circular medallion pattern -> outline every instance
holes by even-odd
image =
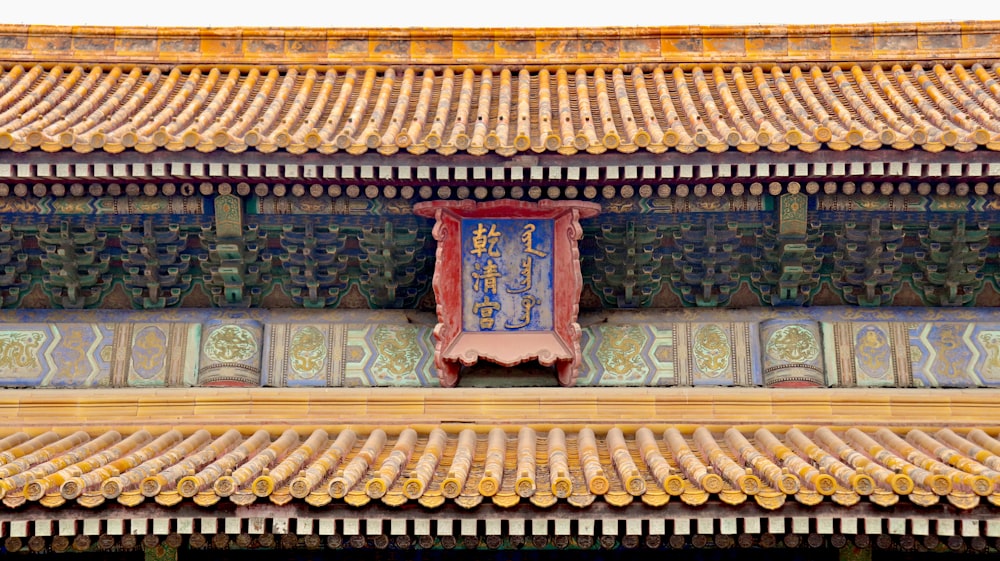
[[[819,354],[819,346],[813,333],[804,327],[797,325],[788,325],[775,330],[769,338],[766,347],[766,353],[775,360],[784,362],[797,363],[809,362],[815,360]]]
[[[253,335],[249,330],[237,325],[225,325],[211,332],[205,343],[205,355],[212,360],[220,362],[237,362],[246,360],[252,357],[257,350],[257,343]]]

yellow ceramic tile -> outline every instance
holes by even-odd
[[[242,34],[241,30],[237,29],[214,30],[208,29],[201,32],[201,40],[200,49],[202,56],[209,58],[215,57],[224,58],[228,58],[235,55],[241,55],[243,48]]]
[[[220,391],[214,388],[211,394],[195,396],[194,415],[208,418],[249,420],[249,393],[245,393],[241,396],[236,392],[227,389]]]
[[[72,32],[70,28],[56,26],[36,25],[29,26],[26,49],[38,53],[69,52],[72,47]]]
[[[115,28],[111,27],[72,27],[72,47],[75,53],[85,53],[92,56],[99,53],[109,56],[114,54],[115,46]]]
[[[395,30],[379,30],[378,32],[369,34],[369,54],[374,61],[404,61],[409,59],[411,50],[411,44],[408,32]]]
[[[874,45],[873,30],[871,25],[853,25],[849,26],[831,26],[830,32],[831,42],[831,55],[849,59],[854,56],[868,57],[874,52]]]
[[[452,58],[454,50],[454,41],[450,38],[441,38],[431,36],[427,37],[416,37],[410,41],[410,55],[415,62],[431,62],[446,61]]]
[[[263,421],[283,420],[288,421],[308,418],[310,407],[309,400],[292,397],[285,399],[274,397],[255,396],[252,400],[249,413],[253,419],[259,419]]]
[[[557,64],[565,62],[631,62],[655,60],[694,64],[735,57],[747,60],[789,61],[876,60],[879,53],[894,52],[905,59],[926,60],[937,54],[973,58],[995,52],[1000,40],[996,22],[975,23],[781,26],[738,28],[715,27],[603,28],[572,30],[579,37],[569,38],[565,30],[539,29],[419,29],[410,37],[411,31],[380,29],[376,35],[367,29],[326,31],[293,29],[266,32],[262,30],[167,28],[116,28],[106,33],[96,28],[0,25],[0,52],[10,52],[18,62],[66,60],[107,63],[111,52],[125,56],[124,62],[139,64],[221,60],[245,64],[277,64],[291,60],[325,65],[332,60],[365,64],[419,60],[459,64],[488,64],[498,62],[534,64]],[[282,31],[299,35],[281,40]],[[919,48],[907,48],[916,40]]]
[[[518,63],[532,60],[537,49],[536,44],[536,30],[531,29],[494,30],[494,46],[496,57],[506,63]]]
[[[936,24],[925,26],[918,31],[918,45],[921,50],[929,53],[934,52],[941,52],[942,54],[950,51],[954,52],[961,48],[963,44],[962,28],[960,24],[956,23],[936,23]]]
[[[830,54],[831,42],[829,30],[815,30],[808,26],[788,26],[788,53],[790,58],[811,59],[828,59]]]
[[[948,396],[942,396],[941,401],[947,403],[948,409],[947,420],[958,423],[963,422],[982,425],[987,424],[991,425],[998,424],[1000,417],[996,411],[996,403],[1000,402],[1000,391],[992,389],[977,388],[968,390],[947,390]]]
[[[859,419],[870,419],[875,420],[891,418],[892,412],[889,396],[878,391],[852,389],[850,390],[838,390],[831,393],[829,399],[832,410],[831,421],[835,420],[841,422]],[[823,422],[822,418],[815,421]]]
[[[160,29],[158,32],[158,53],[162,54],[161,59],[172,60],[171,56],[177,57],[177,53],[187,53],[187,56],[198,51],[201,43],[199,30],[195,29]]]
[[[745,32],[743,28],[723,27],[712,27],[703,30],[703,42],[705,54],[713,58],[717,55],[726,57],[739,56],[746,54]]]
[[[981,51],[984,53],[995,53],[1000,47],[1000,31],[989,25],[989,22],[963,22],[958,25],[960,25],[962,36],[962,48],[974,51]]]
[[[656,407],[657,419],[667,423],[671,423],[701,421],[712,417],[713,402],[709,399],[697,399],[673,400],[664,400],[660,399],[656,401]]]
[[[621,421],[626,421],[639,423],[654,421],[657,417],[657,401],[654,395],[643,392],[627,398],[616,398],[607,400],[596,398],[596,418],[603,420],[617,419]]]
[[[621,53],[622,57],[630,59],[634,58],[645,59],[648,57],[659,57],[660,53],[659,29],[650,27],[638,27],[636,28],[628,28],[620,30]]]
[[[491,31],[479,29],[459,29],[454,31],[452,39],[454,61],[477,61],[492,60],[495,56],[495,42]]]
[[[755,29],[749,30],[745,41],[746,55],[756,60],[769,60],[786,57],[789,52],[789,40],[787,28],[764,28],[759,30]]]
[[[907,25],[893,24],[874,24],[873,28],[874,38],[873,44],[874,52],[879,55],[897,55],[901,53],[912,52],[918,48],[917,41],[917,28],[916,24]]]
[[[890,401],[893,419],[897,422],[908,423],[925,423],[950,418],[950,403],[945,399],[928,399],[920,395],[912,396],[904,394],[898,394],[891,397]]]
[[[660,42],[662,55],[672,61],[696,60],[703,55],[704,47],[701,28],[697,27],[669,28],[662,34]]]
[[[781,414],[780,405],[774,403],[766,396],[756,396],[749,394],[745,396],[732,395],[726,398],[715,398],[711,410],[713,414],[712,418],[719,420],[732,420],[738,422],[743,422],[769,418]]]
[[[491,409],[489,404],[480,399],[469,397],[462,399],[455,399],[437,394],[427,395],[424,404],[424,415],[433,418],[439,418],[443,420],[472,422],[476,422],[490,418]]]
[[[396,423],[410,419],[416,420],[424,418],[425,408],[423,399],[418,396],[408,398],[400,397],[372,400],[367,405],[367,414],[366,418],[370,421]]]

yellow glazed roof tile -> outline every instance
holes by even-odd
[[[1000,91],[995,44],[1000,44],[1000,22],[746,28],[444,29],[319,30],[83,28],[0,25],[0,149],[118,153],[125,150],[303,152],[485,154],[606,152],[727,151],[909,148],[971,150],[1000,148]]]
[[[247,150],[362,154],[373,151],[388,155],[398,151],[512,155],[523,152],[661,152],[790,150],[908,148],[969,150],[1000,147],[1000,90],[996,83],[998,64],[969,65],[853,66],[731,69],[634,68],[630,73],[618,68],[499,71],[349,68],[345,70],[180,70],[64,67],[10,66],[0,75],[0,149],[60,151],[185,150],[242,152]]]
[[[505,509],[521,503],[547,509],[564,502],[581,508],[599,500],[619,507],[635,500],[660,508],[672,499],[694,506],[713,498],[732,505],[750,501],[772,511],[788,503],[849,507],[863,501],[883,507],[904,500],[923,507],[944,502],[964,511],[984,503],[1000,504],[1000,436],[986,414],[949,418],[947,410],[985,411],[996,404],[995,391],[868,390],[734,391],[728,388],[618,389],[551,391],[550,387],[509,390],[342,390],[338,392],[283,390],[129,390],[66,394],[37,390],[19,392],[20,400],[2,403],[5,421],[0,430],[0,501],[9,509],[32,503],[51,508],[75,501],[90,509],[108,501],[134,508],[148,500],[168,506],[187,499],[198,504],[302,501],[317,506],[339,501],[356,507],[373,502],[397,507],[409,501],[430,509],[452,500],[461,507],[488,500]],[[754,411],[739,416],[726,405],[737,401],[754,403]],[[147,407],[153,398],[172,404],[172,408]]]
[[[962,510],[1000,501],[1000,445],[995,430],[965,427],[931,429],[839,426],[763,428],[643,425],[633,429],[556,426],[540,430],[515,425],[485,432],[472,429],[445,430],[440,427],[404,427],[400,430],[333,428],[298,429],[266,427],[212,433],[195,427],[85,431],[66,428],[34,434],[11,430],[0,437],[0,499],[10,509],[33,501],[52,508],[75,500],[91,508],[109,500],[132,507],[165,493],[208,503],[226,498],[240,505],[272,499],[283,505],[289,495],[315,505],[344,500],[356,507],[375,500],[395,507],[409,501],[437,506],[442,495],[447,501],[477,495],[507,509],[540,493],[552,495],[556,500],[531,501],[545,509],[563,500],[583,506],[603,497],[616,506],[648,495],[662,506],[672,496],[692,505],[718,493],[729,505],[750,501],[772,511],[789,501],[850,506],[866,499],[880,505],[912,496],[914,504],[927,506],[944,500]]]

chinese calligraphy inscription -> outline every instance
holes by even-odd
[[[471,218],[462,220],[462,234],[463,330],[468,332],[544,331],[553,329],[552,265],[553,221],[494,218]]]

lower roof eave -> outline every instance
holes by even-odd
[[[349,426],[358,428],[412,425],[482,425],[484,431],[495,425],[583,424],[609,427],[642,424],[769,425],[828,425],[941,426],[995,423],[1000,389],[816,388],[789,389],[710,387],[616,388],[517,388],[123,388],[70,391],[47,389],[6,391],[0,398],[0,427],[41,430],[51,427],[78,427],[96,430],[126,426],[219,427],[277,425],[302,428]]]

